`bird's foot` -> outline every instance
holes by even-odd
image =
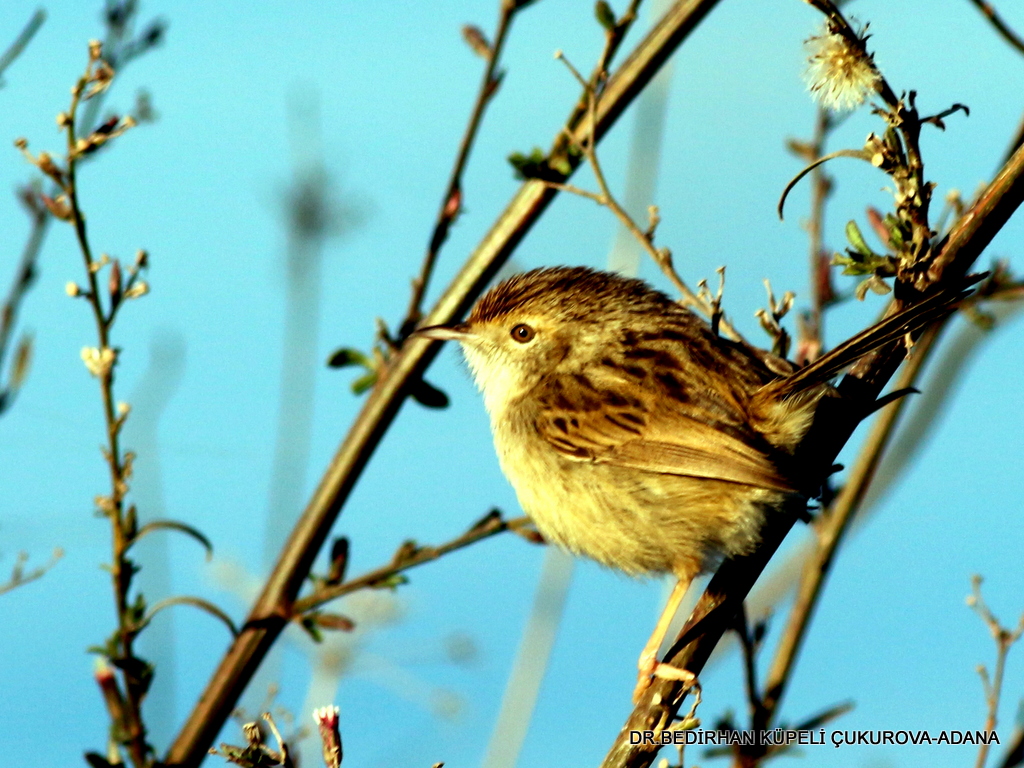
[[[684,682],[689,688],[698,683],[697,675],[689,671],[663,662],[659,662],[655,656],[646,657],[646,654],[640,658],[638,680],[633,695],[633,703],[638,704],[643,695],[653,682],[654,678],[672,680]]]

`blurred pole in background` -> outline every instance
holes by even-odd
[[[262,558],[264,572],[272,567],[287,536],[304,505],[313,431],[316,374],[324,360],[317,346],[322,296],[322,264],[326,242],[358,223],[359,215],[336,202],[324,157],[318,96],[310,90],[297,90],[290,99],[289,114],[293,178],[281,198],[286,226],[287,242],[278,424],[268,498],[268,510]],[[279,681],[281,670],[280,644],[264,663],[243,698],[246,711],[254,717],[273,684]],[[302,713],[295,713],[301,722]]]
[[[177,331],[163,331],[150,341],[149,363],[131,396],[132,412],[124,426],[125,445],[139,457],[134,464],[132,493],[140,514],[140,524],[173,516],[166,510],[158,431],[161,416],[181,384],[185,369],[186,349],[183,337]],[[139,654],[154,664],[156,671],[153,685],[144,702],[145,719],[153,742],[159,753],[169,745],[177,721],[176,611],[162,611],[139,639]],[[174,593],[170,553],[171,533],[159,532],[143,538],[135,545],[134,559],[143,565],[136,578],[138,588],[151,604]],[[189,541],[184,544],[196,551],[188,553],[201,561],[204,553],[194,542]]]

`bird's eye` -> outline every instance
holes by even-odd
[[[520,343],[526,343],[532,340],[535,336],[535,332],[533,328],[526,324],[518,324],[511,329],[511,337],[516,341]]]

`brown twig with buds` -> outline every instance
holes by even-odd
[[[655,232],[660,221],[659,211],[655,205],[649,209],[650,219],[646,229],[641,228],[618,201],[610,189],[597,154],[595,136],[597,121],[597,107],[599,98],[595,77],[586,80],[559,50],[555,57],[563,62],[584,91],[583,98],[586,102],[589,133],[579,140],[573,139],[569,146],[584,156],[593,173],[599,189],[597,193],[589,191],[575,185],[544,179],[544,183],[554,189],[567,192],[590,200],[609,209],[622,226],[634,237],[680,294],[680,303],[703,314],[729,337],[739,341],[742,337],[724,317],[718,304],[705,300],[703,296],[689,287],[674,268],[672,252],[668,247],[657,247],[654,243]],[[603,64],[599,63],[596,72],[603,72]],[[567,130],[566,136],[572,139],[572,133]]]
[[[497,509],[492,511],[472,525],[466,532],[443,544],[435,546],[420,546],[413,542],[405,542],[397,551],[391,562],[350,580],[340,583],[327,579],[317,580],[317,587],[308,595],[294,602],[293,613],[297,620],[330,601],[363,589],[394,585],[395,578],[406,571],[483,540],[507,531],[514,532],[535,543],[541,541],[530,525],[529,519],[525,517],[505,520]]]
[[[48,562],[29,571],[25,572],[25,566],[29,558],[27,552],[19,552],[12,567],[11,573],[7,581],[0,583],[0,595],[36,580],[40,578],[48,571],[63,557],[64,553],[61,548],[55,548]]]
[[[14,142],[26,159],[50,179],[58,193],[39,196],[48,214],[73,226],[85,271],[84,287],[75,282],[67,283],[67,295],[87,301],[96,326],[97,346],[83,348],[81,356],[88,372],[99,380],[106,435],[103,453],[110,479],[110,492],[94,498],[98,513],[110,521],[112,536],[112,558],[108,567],[113,587],[117,627],[105,645],[92,649],[110,662],[97,677],[111,713],[113,751],[123,750],[136,768],[152,765],[153,755],[140,709],[153,678],[153,668],[135,653],[135,640],[157,612],[172,605],[189,604],[204,610],[231,625],[226,615],[207,601],[192,597],[171,597],[148,607],[141,594],[132,594],[133,577],[139,568],[128,555],[132,546],[148,533],[165,528],[189,534],[209,549],[209,542],[198,531],[180,522],[158,520],[140,526],[135,506],[127,502],[134,455],[121,446],[121,432],[131,410],[127,404],[114,399],[114,378],[120,350],[112,344],[112,332],[119,313],[127,301],[143,297],[149,290],[141,275],[148,265],[148,254],[140,249],[128,267],[104,254],[94,256],[78,193],[77,178],[80,163],[101,147],[118,138],[136,124],[132,118],[113,118],[82,136],[76,131],[82,105],[106,91],[114,79],[114,70],[103,57],[102,43],[91,41],[86,71],[73,85],[70,107],[56,119],[67,140],[64,158],[57,159],[45,151],[34,156],[24,138]],[[90,752],[92,764],[107,764],[106,758]]]
[[[466,26],[463,30],[463,35],[471,49],[486,60],[486,64],[482,80],[463,136],[459,147],[419,274],[413,281],[410,302],[399,336],[404,338],[413,331],[422,318],[422,302],[440,250],[447,238],[450,229],[462,212],[462,177],[487,107],[498,91],[504,76],[498,65],[502,51],[516,13],[528,5],[531,0],[501,0],[497,25],[491,43],[476,27]]]
[[[987,668],[983,665],[978,665],[977,670],[982,681],[987,707],[987,714],[984,730],[990,733],[995,731],[1007,656],[1011,647],[1024,635],[1024,615],[1022,615],[1016,627],[1012,630],[1003,626],[984,601],[981,592],[982,577],[978,574],[971,577],[972,592],[967,599],[967,603],[981,618],[988,628],[996,644],[997,655],[994,669],[990,676]],[[976,768],[984,768],[990,746],[987,741],[982,741],[976,761]]]
[[[811,58],[820,81],[812,83],[811,90],[821,93],[839,88],[836,83],[844,80],[842,93],[855,93],[846,100],[860,103],[869,91],[879,97],[884,104],[873,111],[885,120],[887,128],[880,137],[870,133],[862,149],[837,151],[813,161],[787,185],[779,202],[779,213],[781,218],[786,195],[803,176],[826,161],[839,157],[850,157],[867,161],[887,174],[892,181],[896,213],[888,223],[891,243],[897,254],[892,260],[877,259],[869,252],[842,261],[850,274],[869,274],[871,287],[886,290],[880,278],[895,276],[900,298],[923,292],[932,280],[926,275],[941,249],[933,246],[934,233],[929,224],[929,208],[933,186],[924,176],[924,165],[919,144],[921,128],[928,123],[944,130],[943,119],[959,110],[969,114],[967,107],[959,103],[935,115],[921,116],[916,107],[916,91],[899,97],[876,67],[867,46],[867,34],[853,27],[831,0],[803,0],[826,15],[826,32],[817,38],[823,47]],[[835,94],[831,100],[842,105],[844,96]]]
[[[18,194],[32,220],[32,226],[22,250],[22,255],[0,317],[0,370],[3,364],[20,305],[32,284],[35,270],[51,219],[47,212],[67,213],[62,207],[53,205],[60,186],[54,181],[49,194],[42,194],[28,185]],[[162,39],[164,24],[161,20],[152,21],[139,37],[133,38],[131,34],[138,11],[136,3],[108,2],[105,14],[107,33],[103,45],[108,63],[114,60],[124,64],[156,46]],[[31,340],[24,336],[15,355],[15,362],[6,384],[0,390],[0,413],[11,404],[26,372],[31,354]],[[27,46],[46,18],[45,11],[37,10],[17,38],[0,57],[0,76]],[[77,121],[79,129],[88,135],[101,128],[95,124],[103,101],[105,91],[88,100],[82,115]]]

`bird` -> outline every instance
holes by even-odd
[[[497,457],[523,508],[545,540],[632,576],[674,575],[678,581],[638,662],[637,701],[654,676],[692,682],[693,674],[658,661],[658,651],[674,615],[692,580],[727,559],[752,552],[767,514],[803,509],[821,483],[793,458],[823,400],[841,396],[829,381],[864,354],[901,338],[951,310],[953,295],[939,294],[883,320],[803,368],[782,357],[721,336],[698,315],[640,280],[585,267],[551,267],[524,272],[501,282],[479,299],[464,322],[419,328],[417,337],[458,341],[489,414]]]

